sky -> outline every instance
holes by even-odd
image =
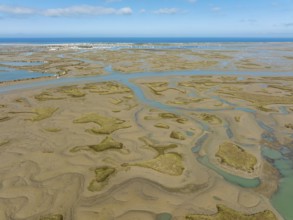
[[[0,0],[0,37],[286,37],[293,38],[293,0]]]

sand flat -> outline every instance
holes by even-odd
[[[271,196],[277,189],[280,176],[273,163],[262,151],[267,148],[279,151],[290,151],[293,104],[291,99],[292,87],[291,77],[277,77],[243,76],[240,81],[238,77],[225,75],[177,75],[173,73],[168,76],[137,77],[134,72],[149,70],[155,71],[176,70],[201,68],[205,59],[217,60],[232,59],[236,52],[217,52],[213,51],[197,53],[186,50],[162,51],[139,50],[103,51],[98,55],[96,50],[80,54],[71,49],[63,48],[62,54],[67,57],[63,62],[73,69],[112,65],[113,69],[124,73],[109,73],[108,79],[102,72],[97,80],[89,82],[84,79],[62,85],[48,85],[0,94],[0,161],[0,175],[1,179],[0,198],[0,216],[4,219],[124,219],[136,217],[143,219],[155,219],[163,213],[176,219],[197,219],[203,216],[207,219],[217,219],[226,213],[246,219],[252,219],[256,216],[268,216],[272,219],[283,219],[270,202]],[[233,158],[232,163],[220,164],[218,153],[223,143],[233,143],[243,154],[251,156],[253,163],[248,165],[243,162],[244,169],[239,168]],[[42,47],[34,56],[19,59],[25,61],[36,61],[47,53]],[[256,61],[251,59],[240,62],[241,68],[251,68]],[[195,64],[186,65],[187,55],[198,59]],[[229,148],[221,152],[220,157],[226,159],[230,157]],[[159,68],[169,63],[172,58],[175,63],[182,63],[175,70],[173,64],[163,68]],[[13,55],[18,53],[16,48],[4,58],[8,61],[13,59]],[[75,63],[87,59],[98,62],[91,65]],[[43,68],[49,71],[53,70],[53,60]],[[259,179],[260,185],[252,188],[250,182]],[[69,71],[63,79],[76,76]],[[137,58],[146,59],[143,68]],[[89,74],[79,69],[75,74]],[[56,64],[56,70],[67,68]],[[210,68],[212,63],[205,63],[204,68]],[[155,62],[151,59],[152,55],[159,58]],[[58,57],[56,50],[50,56]],[[207,157],[208,165],[201,161]],[[236,181],[242,181],[243,185],[239,185]],[[31,70],[42,67],[34,66]]]

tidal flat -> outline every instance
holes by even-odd
[[[293,44],[268,43],[268,44],[247,43],[247,49],[243,50],[234,45],[221,50],[192,48],[188,49],[105,49],[58,45],[1,45],[0,67],[21,70],[55,74],[47,78],[14,80],[0,83],[0,219],[57,220],[136,219],[157,220],[196,219],[293,220],[292,204],[293,158],[292,134],[293,114],[293,60],[288,58],[292,56]],[[260,56],[258,51],[267,52],[266,58]]]

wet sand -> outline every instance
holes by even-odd
[[[204,216],[208,219],[225,219],[226,215],[247,219],[284,219],[273,206],[270,199],[277,192],[280,176],[271,159],[264,156],[263,150],[267,148],[279,151],[285,146],[290,150],[293,107],[292,95],[293,91],[292,77],[232,76],[219,75],[197,76],[143,77],[123,80],[123,73],[119,79],[104,82],[80,83],[72,85],[39,87],[1,94],[0,99],[0,160],[1,187],[0,192],[0,219],[198,219]],[[207,52],[202,55],[204,59],[228,59],[227,52]],[[152,55],[152,51],[130,51],[135,58],[139,52],[141,56]],[[125,51],[102,51],[119,57],[124,56]],[[94,58],[91,52],[81,54],[80,59]],[[105,63],[115,66],[109,57],[105,56]],[[239,156],[239,163],[235,163],[235,155]],[[182,55],[192,52],[181,50]],[[67,63],[76,69],[77,64]],[[233,148],[233,151],[226,150],[227,146]],[[21,68],[42,68],[34,66]],[[173,57],[179,52],[172,51]],[[53,51],[55,56],[61,53]],[[97,68],[93,74],[99,74]],[[41,47],[41,54],[46,54]],[[69,72],[65,77],[71,77]],[[171,65],[167,69],[175,68]]]

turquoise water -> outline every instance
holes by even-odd
[[[245,178],[231,174],[221,169],[213,164],[209,162],[209,160],[207,156],[202,156],[204,157],[198,157],[197,159],[200,163],[213,170],[220,175],[226,180],[231,183],[242,187],[245,188],[253,188],[259,186],[261,182],[259,178],[255,178],[251,179]]]
[[[207,132],[206,134],[205,134],[197,140],[197,141],[194,147],[192,147],[192,151],[193,153],[197,153],[201,150],[203,143],[207,140],[208,136]]]
[[[282,158],[283,157],[281,153],[280,152],[270,148],[263,146],[262,147],[261,152],[262,150],[262,155],[270,159],[274,160],[278,160]]]
[[[293,162],[292,158],[287,157],[281,154],[279,151],[265,147],[262,147],[262,155],[269,158],[273,160],[273,164],[279,171],[282,177],[279,183],[279,187],[277,192],[275,193],[271,199],[273,205],[284,218],[286,220],[292,220],[293,218],[293,211],[292,207],[293,201]],[[288,149],[284,152],[288,154],[291,151]]]
[[[5,62],[0,62],[0,64],[10,66],[14,67],[13,66],[17,67],[15,66],[36,66],[41,65],[44,63],[42,62],[18,62],[20,61],[16,62],[12,62],[14,61],[8,62],[9,61]]]
[[[172,220],[172,215],[168,213],[161,213],[156,216],[156,220]]]
[[[65,78],[55,79],[39,82],[33,82],[11,86],[0,86],[0,93],[4,93],[20,89],[28,89],[34,87],[40,87],[48,85],[54,85],[56,86],[69,84],[108,81],[112,80],[120,82],[127,86],[133,90],[138,100],[149,106],[161,109],[170,112],[178,113],[182,110],[189,110],[182,107],[172,107],[150,99],[143,92],[140,87],[131,82],[131,79],[146,78],[152,77],[174,76],[183,75],[187,76],[198,75],[238,75],[236,74],[245,75],[245,72],[228,72],[206,71],[193,71],[155,72],[146,73],[124,74],[113,72],[109,66],[106,70],[111,73],[109,75],[71,78]],[[292,159],[285,158],[282,154],[269,148],[263,147],[262,154],[266,157],[274,161],[274,166],[279,170],[282,175],[278,192],[272,197],[272,203],[274,206],[286,220],[293,220],[293,210],[291,207],[293,203],[293,174]],[[197,160],[203,165],[213,170],[220,175],[226,180],[231,183],[246,188],[257,187],[260,183],[260,178],[255,178],[251,179],[233,175],[210,163],[207,157],[198,157]],[[49,76],[50,74],[35,73],[13,70],[5,68],[0,68],[0,81],[9,80],[38,77],[43,76]],[[259,126],[266,131],[262,137],[264,140],[274,143],[276,140],[273,134],[274,129],[265,124],[261,121],[257,120]],[[205,141],[208,137],[208,134],[203,135],[192,149],[192,152],[197,153]],[[234,106],[234,110],[251,113],[255,113],[255,111],[251,109]],[[209,129],[208,125],[199,121],[195,121],[204,131],[208,131]],[[271,73],[269,74],[261,72],[262,73],[251,73],[248,75],[276,75],[276,73]],[[233,134],[229,127],[226,127],[227,136],[232,138]],[[196,112],[203,111],[201,112],[210,111],[209,109],[192,109]],[[292,75],[292,73],[287,73],[287,75]],[[282,108],[280,110],[285,113]]]
[[[286,107],[285,106],[281,106],[280,108],[279,106],[279,112],[282,114],[288,114],[289,113]]]
[[[26,79],[37,78],[48,76],[52,76],[54,74],[41,73],[35,72],[31,72],[24,70],[18,70],[7,68],[1,68],[0,66],[0,82],[2,82],[18,80]],[[17,85],[16,88],[18,87]],[[29,86],[28,88],[30,88]]]

